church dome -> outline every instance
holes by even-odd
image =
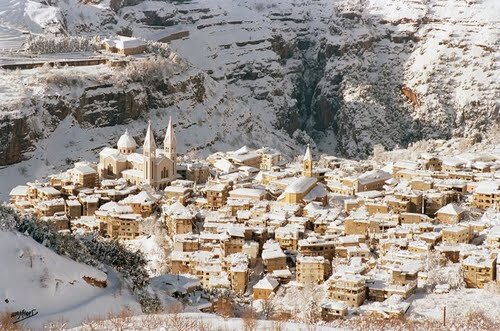
[[[126,130],[124,134],[119,138],[117,145],[118,149],[135,149],[137,146],[136,142],[133,137],[129,134],[127,130]]]

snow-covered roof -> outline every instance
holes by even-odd
[[[319,184],[318,184],[303,198],[305,202],[313,201],[319,198],[322,198],[326,196],[327,195],[327,191],[323,185]]]
[[[308,160],[306,161],[311,161],[312,159],[312,155],[310,150],[310,146],[308,144],[306,150],[303,160],[305,161]]]
[[[118,149],[107,147],[106,147],[98,154],[103,157],[107,157],[112,155],[116,155],[120,154],[118,150]]]
[[[112,47],[115,47],[121,49],[128,49],[140,47],[145,45],[144,41],[141,40],[136,38],[123,36],[118,36],[115,38],[109,39],[105,39],[102,41]]]
[[[190,187],[178,186],[166,186],[164,190],[164,192],[171,193],[180,193],[184,194],[192,190]]]
[[[163,206],[163,213],[167,214],[168,215],[178,217],[191,218],[193,217],[193,213],[186,207],[179,202],[178,201],[173,204],[169,206]]]
[[[60,191],[51,186],[46,186],[44,187],[40,187],[37,189],[45,194],[50,195],[60,195]]]
[[[159,198],[146,191],[141,191],[141,192],[135,195],[129,196],[119,202],[126,204],[131,203],[136,204],[140,203],[141,204],[152,204],[159,200]]]
[[[15,187],[10,191],[9,195],[12,196],[27,196],[28,192],[28,186],[22,185],[20,185]]]
[[[436,214],[440,213],[442,214],[455,215],[459,215],[466,211],[465,210],[465,209],[455,204],[451,203],[439,209],[436,213]]]
[[[476,189],[475,187],[474,193],[481,194],[487,194],[500,193],[500,182],[499,180],[495,180],[493,181],[483,181],[478,183]]]
[[[471,255],[462,261],[463,265],[466,265],[479,267],[483,268],[486,267],[493,268],[493,266],[494,258],[492,258],[485,256],[483,256]]]
[[[80,202],[78,200],[74,199],[69,199],[65,201],[68,206],[81,206]]]
[[[291,184],[287,186],[284,192],[287,193],[304,193],[311,189],[312,186],[316,184],[317,180],[316,178],[312,177],[299,177],[294,180]]]
[[[76,168],[70,169],[73,171],[79,173],[83,175],[95,174],[96,173],[95,169],[91,167],[88,165],[82,165],[78,166],[74,167]]]
[[[99,209],[100,211],[104,211],[110,213],[123,214],[132,213],[133,211],[134,210],[130,207],[131,206],[118,204],[117,202],[111,201],[102,205]]]
[[[268,250],[263,250],[262,253],[262,259],[266,260],[271,259],[281,258],[286,256],[281,249],[270,249]]]
[[[128,132],[128,130],[125,130],[125,132],[119,139],[117,143],[117,147],[120,149],[125,149],[132,148],[132,149],[137,147],[137,144],[135,140]]]
[[[291,271],[288,268],[284,269],[273,270],[272,275],[273,277],[280,278],[288,278],[292,277],[292,275]]]
[[[320,263],[321,264],[325,262],[325,258],[322,256],[306,256],[301,255],[297,256],[297,262],[299,262],[302,264],[316,264]]]
[[[417,170],[419,167],[419,163],[410,161],[396,161],[393,166],[396,167],[400,168],[407,169]]]
[[[361,184],[367,184],[371,182],[382,180],[386,180],[392,177],[392,175],[386,171],[380,170],[376,169],[378,170],[374,170],[370,171],[364,173],[358,177],[358,182]]]
[[[272,290],[276,289],[279,285],[279,282],[275,279],[271,277],[267,276],[264,277],[264,278],[260,280],[257,284],[255,284],[253,288],[256,289],[263,289]]]
[[[347,310],[348,308],[347,304],[341,301],[327,301],[321,303],[321,307],[326,309],[337,310]]]
[[[208,186],[207,186],[205,190],[207,191],[222,192],[226,189],[226,185],[223,183],[219,183],[215,184],[212,184]]]
[[[132,153],[126,156],[127,161],[132,162],[134,162],[140,164],[144,162],[144,159],[142,154],[136,153]]]
[[[229,161],[225,159],[219,159],[214,163],[214,167],[224,172],[225,173],[229,173],[235,171],[236,171],[236,169],[233,164]]]
[[[231,154],[236,155],[241,155],[251,152],[251,149],[249,147],[245,145],[246,146],[244,146],[237,150],[231,153]]]
[[[122,175],[125,176],[139,178],[144,178],[144,174],[142,170],[134,169],[128,169],[123,171],[122,170]]]
[[[262,189],[252,188],[238,188],[229,192],[230,197],[237,196],[241,196],[254,198],[259,199],[263,196],[265,195],[266,191]]]
[[[464,160],[456,158],[457,157],[444,157],[442,160],[443,165],[451,166],[456,167],[461,166],[465,163]]]

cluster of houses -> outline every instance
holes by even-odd
[[[252,149],[245,147],[229,152],[218,152],[201,161],[177,157],[175,131],[169,122],[161,148],[157,148],[153,131],[149,125],[140,154],[134,137],[126,131],[115,148],[107,147],[100,152],[98,164],[79,162],[69,171],[51,176],[46,183],[36,182],[14,188],[10,195],[12,205],[20,212],[38,215],[41,221],[52,222],[60,231],[81,232],[95,231],[106,237],[122,240],[134,239],[142,234],[140,224],[144,219],[154,216],[165,228],[173,250],[167,263],[171,274],[190,275],[198,280],[201,287],[207,290],[223,289],[265,300],[272,298],[281,286],[292,284],[303,286],[324,284],[329,298],[321,305],[325,317],[345,316],[351,308],[393,316],[404,314],[410,304],[411,295],[420,287],[426,286],[428,275],[423,265],[430,254],[439,254],[450,263],[460,264],[466,287],[481,288],[491,282],[500,281],[500,261],[497,257],[500,247],[500,225],[491,223],[483,214],[500,212],[500,149],[456,155],[422,154],[418,160],[381,164],[370,161],[352,161],[325,155],[315,160],[308,146],[300,162],[287,163],[279,152],[270,148]]]

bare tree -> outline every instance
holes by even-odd
[[[266,319],[271,319],[275,313],[276,311],[276,306],[272,299],[265,299],[267,300],[262,300],[261,305],[261,310],[262,316]]]
[[[256,330],[257,326],[257,322],[255,310],[249,309],[245,311],[244,311],[242,315],[242,318],[244,327],[244,331],[252,331]]]

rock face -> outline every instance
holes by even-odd
[[[102,288],[106,288],[107,286],[107,281],[105,280],[99,280],[92,277],[87,276],[83,276],[82,279],[87,283],[95,287]]]
[[[164,41],[182,58],[190,63],[190,69],[177,73],[173,82],[146,84],[138,81],[126,87],[118,87],[110,80],[105,83],[84,82],[80,86],[84,93],[51,96],[28,104],[33,110],[1,118],[0,161],[4,164],[18,162],[40,137],[46,137],[69,113],[83,126],[107,127],[144,120],[156,112],[161,116],[166,113],[179,115],[179,130],[186,135],[186,151],[220,147],[234,148],[243,143],[267,143],[285,151],[297,151],[305,142],[322,151],[354,157],[367,157],[372,151],[373,145],[382,144],[389,149],[426,138],[445,138],[485,134],[500,123],[495,97],[498,93],[494,63],[498,25],[495,15],[499,6],[495,0],[469,1],[439,0],[278,0],[270,2],[257,0],[157,1],[128,0],[99,3],[71,0],[53,2],[62,18],[62,24],[70,35],[107,35],[117,33]],[[46,128],[41,134],[32,124],[40,122],[40,111]],[[205,133],[195,137],[190,134],[195,128]],[[259,132],[270,138],[261,138]]]
[[[263,128],[271,128],[260,117],[254,116],[247,106],[228,92],[224,85],[214,80],[205,73],[191,67],[173,54],[167,58],[150,58],[138,59],[123,68],[106,65],[87,67],[35,68],[25,74],[29,77],[20,80],[18,71],[4,71],[6,80],[20,83],[10,85],[9,98],[2,111],[0,140],[3,144],[0,148],[0,165],[13,164],[34,155],[43,159],[46,165],[60,166],[61,161],[68,163],[92,155],[87,159],[94,160],[98,149],[105,145],[115,145],[118,137],[126,126],[141,142],[148,119],[152,121],[158,142],[162,141],[169,115],[174,116],[181,152],[202,150],[206,152],[221,148],[244,144],[251,146],[276,145],[281,149],[291,151],[295,148],[287,135],[279,131],[264,134]],[[46,141],[46,145],[54,145],[52,140],[65,141],[61,150],[45,155],[40,143]],[[73,138],[66,137],[68,130],[72,132]],[[56,132],[60,129],[67,132]]]

